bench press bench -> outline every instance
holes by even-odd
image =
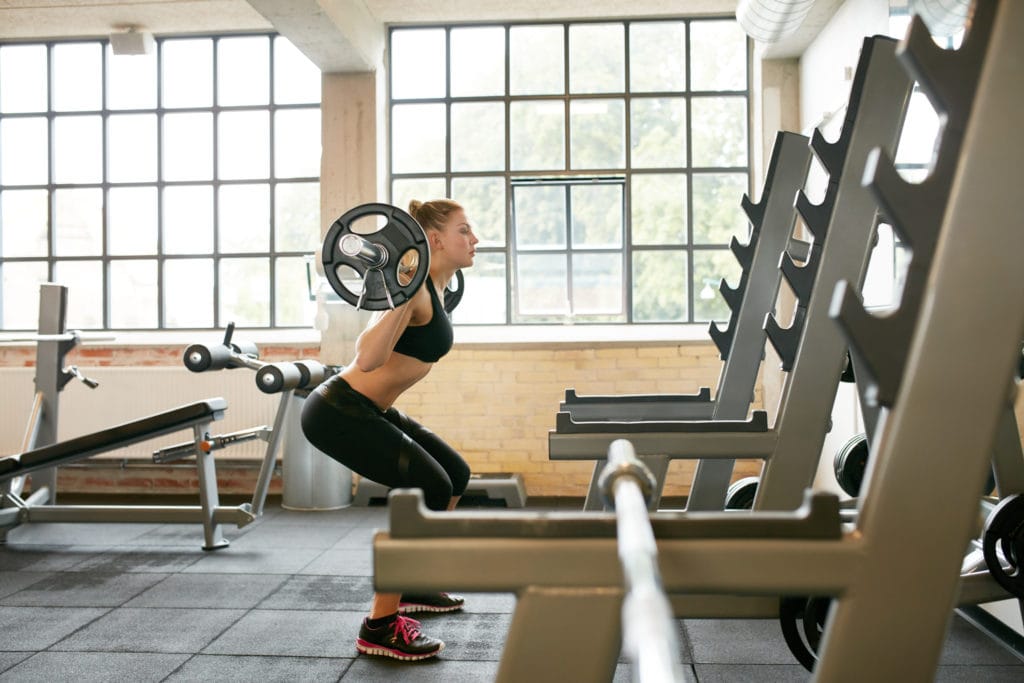
[[[85,522],[202,523],[205,537],[204,550],[214,550],[228,545],[221,532],[221,523],[234,523],[241,528],[256,518],[249,503],[234,507],[219,507],[214,456],[198,447],[212,422],[223,418],[227,403],[225,399],[218,397],[185,405],[96,432],[66,440],[0,459],[0,543],[5,539],[7,531],[23,523],[36,522]],[[90,506],[49,504],[56,498],[46,486],[40,487],[24,500],[8,483],[16,477],[74,462],[99,454],[186,429],[192,429],[197,453],[196,461],[200,500],[200,506]]]

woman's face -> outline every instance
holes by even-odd
[[[475,253],[475,246],[479,241],[473,232],[464,211],[460,209],[454,211],[450,214],[443,230],[437,232],[436,244],[432,241],[432,257],[436,257],[443,253],[455,268],[466,268],[472,266]]]

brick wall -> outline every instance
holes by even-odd
[[[464,455],[475,473],[514,472],[523,474],[529,496],[585,496],[593,467],[589,462],[549,461],[547,439],[567,387],[581,394],[693,393],[703,386],[715,387],[722,366],[712,343],[659,344],[617,342],[585,345],[573,343],[496,345],[460,344],[422,381],[401,397],[397,406],[435,431]],[[194,478],[194,471],[152,468],[128,473],[109,467],[84,470],[73,467],[62,473],[61,490],[80,492],[120,491],[129,487],[133,492],[178,493]],[[181,346],[87,346],[74,349],[65,359],[68,364],[79,364],[86,372],[89,366],[181,366]],[[230,452],[218,453],[219,475],[224,493],[251,491],[256,472],[251,465],[232,467]],[[261,358],[271,361],[318,356],[317,345],[279,345],[261,347]],[[670,468],[666,496],[686,495],[695,464],[676,460]],[[0,347],[0,367],[31,366],[35,360],[35,347]],[[760,463],[744,463],[736,469],[736,477],[757,473]],[[760,388],[754,400],[761,403]]]

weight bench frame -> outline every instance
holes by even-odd
[[[191,429],[196,447],[196,471],[198,476],[200,504],[196,506],[134,506],[56,505],[54,491],[46,485],[38,486],[26,500],[6,486],[1,499],[4,506],[0,511],[0,542],[5,541],[8,530],[24,523],[49,522],[130,522],[153,523],[202,523],[204,532],[204,550],[215,550],[229,545],[222,532],[221,525],[230,522],[242,527],[256,519],[250,503],[234,507],[221,507],[219,501],[214,456],[198,447],[208,432],[212,422],[223,418],[228,403],[222,398],[211,398],[96,432],[0,459],[0,485],[14,478],[49,469],[181,430]]]

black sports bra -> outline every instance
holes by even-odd
[[[450,351],[453,344],[453,329],[449,318],[437,293],[430,277],[425,281],[432,300],[432,318],[427,324],[416,326],[407,326],[395,345],[394,351],[428,363],[434,363]]]

